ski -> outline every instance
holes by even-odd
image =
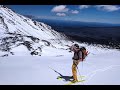
[[[86,80],[80,80],[77,82],[73,82],[71,81],[64,85],[72,85],[80,82],[84,82]]]
[[[60,80],[64,79],[65,76],[58,76],[57,79]],[[86,76],[78,76],[78,78],[84,78]],[[72,76],[70,76],[66,78],[73,79]]]

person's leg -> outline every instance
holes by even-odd
[[[77,76],[77,69],[76,68],[79,62],[77,60],[73,60],[72,71],[74,81],[78,81]]]

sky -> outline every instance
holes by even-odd
[[[107,23],[120,24],[120,5],[9,5],[10,8],[16,12],[20,14],[27,15],[31,15],[36,16],[36,17],[41,19],[42,18],[48,19],[65,20],[81,21],[88,22],[98,22]]]

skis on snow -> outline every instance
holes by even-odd
[[[82,80],[78,80],[78,82],[72,82],[73,78],[72,76],[68,76],[70,77],[66,76],[66,80],[68,77],[69,81],[68,79],[69,82],[66,84],[64,85],[70,85],[75,84],[80,82],[84,82],[85,80],[83,78],[86,76],[77,76],[79,77],[77,78]],[[61,80],[65,79],[65,75],[64,77],[58,76],[57,79],[60,80]],[[71,81],[71,79],[72,79],[72,80]]]
[[[77,82],[73,82],[71,81],[64,85],[72,85],[80,82],[84,82],[86,80],[78,80]]]

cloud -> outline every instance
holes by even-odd
[[[64,16],[66,16],[66,14],[64,13],[58,13],[55,15],[63,17]]]
[[[80,12],[77,10],[71,10],[71,13],[74,14],[78,14]]]
[[[94,6],[96,7],[100,10],[108,11],[109,12],[116,11],[120,9],[120,7],[119,7],[115,5],[98,5]]]
[[[67,6],[65,5],[58,5],[60,6],[56,6],[50,11],[55,12],[68,12],[69,9],[65,7]]]
[[[89,5],[80,5],[79,8],[82,9],[89,8],[91,6]]]

